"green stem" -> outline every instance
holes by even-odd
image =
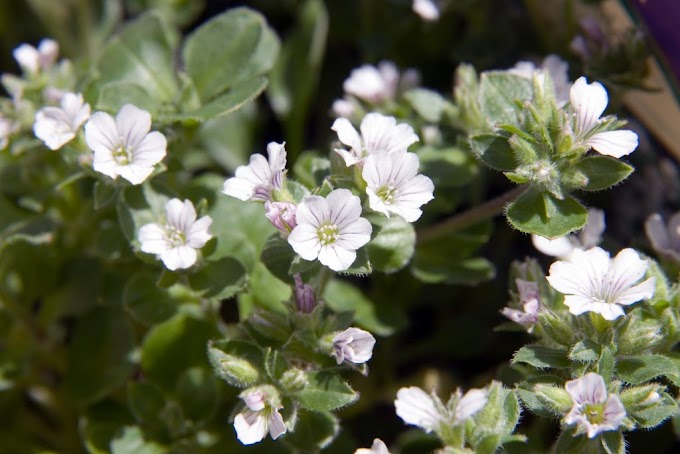
[[[435,225],[429,226],[418,231],[418,243],[423,244],[441,237],[453,232],[458,231],[482,221],[493,217],[501,212],[507,204],[515,200],[528,189],[529,185],[521,185],[495,198],[461,213],[452,216]]]

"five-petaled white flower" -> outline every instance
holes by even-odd
[[[267,393],[266,389],[245,391],[241,396],[247,408],[234,418],[234,426],[237,433],[237,437],[244,445],[248,445],[256,443],[260,441],[269,433],[272,439],[276,439],[288,430],[278,409],[284,408],[279,404]]]
[[[598,245],[602,239],[602,235],[606,227],[604,215],[604,211],[593,208],[588,210],[588,221],[581,231],[577,234],[572,234],[550,240],[544,237],[534,234],[531,237],[533,245],[536,249],[544,254],[562,259],[568,259],[575,249],[587,250]]]
[[[395,118],[377,113],[369,113],[363,119],[360,126],[361,136],[347,119],[343,118],[336,119],[331,128],[337,133],[340,141],[351,148],[350,150],[340,149],[334,149],[344,160],[346,165],[350,166],[362,162],[368,155],[381,150],[390,153],[397,151],[404,151],[411,145],[419,140],[412,127],[406,123],[397,124]]]
[[[29,44],[23,44],[14,49],[13,54],[15,59],[24,72],[31,74],[35,74],[42,70],[46,70],[50,69],[57,59],[59,51],[59,46],[56,41],[49,39],[43,39],[39,44],[37,49]]]
[[[531,332],[537,321],[538,314],[541,307],[540,298],[540,293],[539,288],[536,282],[523,280],[518,278],[515,280],[519,295],[519,300],[522,310],[506,307],[502,309],[501,313],[510,320],[523,326]]]
[[[595,373],[591,372],[575,380],[568,381],[565,385],[565,389],[572,399],[573,405],[563,420],[566,425],[577,425],[577,433],[586,433],[589,438],[593,438],[602,432],[617,430],[626,415],[626,411],[619,397],[615,394],[608,394],[603,377]]]
[[[35,121],[33,129],[35,136],[42,140],[46,146],[53,150],[57,150],[67,143],[74,139],[79,129],[82,125],[90,116],[90,104],[84,103],[82,94],[71,93],[67,92],[61,98],[60,107],[45,107],[38,111],[35,116]]]
[[[127,180],[134,185],[141,184],[153,171],[155,166],[165,157],[167,144],[165,136],[157,131],[149,132],[151,128],[151,114],[130,104],[125,104],[116,116],[115,121],[112,116],[104,112],[96,112],[85,125],[85,136],[87,144],[94,152],[93,169],[114,179],[120,176]]]
[[[165,208],[166,218],[164,224],[153,223],[142,226],[139,231],[138,238],[141,244],[141,250],[147,253],[156,254],[169,270],[184,269],[191,267],[196,261],[197,257],[196,250],[202,248],[212,236],[209,231],[212,221],[211,216],[204,216],[197,220],[197,215],[194,206],[191,201],[174,198],[168,201]]]
[[[355,196],[347,189],[335,189],[326,198],[319,196],[308,196],[297,206],[296,217],[297,225],[288,237],[288,241],[296,253],[306,260],[314,260],[318,258],[320,262],[335,271],[342,271],[348,269],[355,260],[357,255],[356,250],[368,243],[372,232],[371,224],[365,219],[361,217],[361,203],[359,197]]]
[[[352,71],[349,78],[344,81],[343,88],[345,92],[370,103],[380,103],[393,98],[397,90],[399,79],[399,71],[394,63],[387,61],[383,61],[378,64],[378,67],[366,64]]]
[[[377,438],[374,440],[371,448],[361,448],[356,450],[354,454],[390,454],[389,450],[383,441]]]
[[[271,199],[272,190],[281,189],[286,165],[286,156],[285,143],[270,142],[267,146],[268,159],[259,154],[251,155],[248,166],[240,166],[236,169],[235,176],[226,180],[223,186],[223,193],[244,201],[266,201]]]
[[[408,222],[415,222],[422,214],[421,206],[433,199],[434,185],[429,177],[418,174],[419,160],[416,154],[403,151],[398,151],[391,153],[384,151],[378,151],[365,158],[362,175],[367,185],[366,191],[369,198],[369,205],[372,210],[380,212],[389,217],[392,212]]]
[[[438,7],[433,0],[412,0],[412,10],[425,21],[430,22],[437,21],[440,17],[440,11]]]
[[[568,261],[559,261],[552,264],[547,279],[552,287],[566,295],[564,302],[572,314],[577,315],[590,311],[601,314],[606,320],[613,320],[625,314],[621,306],[632,304],[641,300],[651,298],[655,289],[655,278],[652,277],[639,284],[635,285],[644,275],[649,263],[641,258],[635,250],[628,248],[621,250],[613,260],[608,253],[597,246],[587,251],[575,250]]]
[[[572,86],[570,92],[570,103],[576,115],[574,130],[577,139],[583,141],[599,153],[617,158],[630,154],[638,147],[638,135],[631,130],[623,130],[599,132],[600,118],[608,103],[608,96],[604,87],[598,82],[588,83],[586,77],[580,77]]]
[[[394,403],[397,415],[407,424],[413,425],[417,426],[429,433],[437,429],[441,423],[445,420],[440,409],[443,407],[438,397],[434,397],[418,387],[413,386],[406,388],[401,388],[397,393],[397,397]]]
[[[333,350],[331,355],[335,357],[337,364],[339,365],[346,361],[356,364],[361,364],[366,362],[372,357],[372,353],[376,340],[372,334],[359,328],[351,327],[337,334],[333,338]]]
[[[680,212],[674,214],[666,224],[660,214],[656,213],[652,214],[645,222],[645,232],[655,251],[664,256],[680,264]]]

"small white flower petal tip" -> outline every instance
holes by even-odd
[[[223,193],[243,201],[266,201],[271,200],[271,192],[282,187],[286,164],[286,156],[285,143],[270,142],[267,146],[268,159],[259,154],[251,155],[248,166],[240,166],[236,169],[235,176],[226,180],[223,186]]]
[[[354,454],[390,454],[389,450],[385,444],[382,440],[375,438],[371,447],[372,448],[361,448],[356,450]]]
[[[151,114],[130,104],[125,104],[114,118],[105,112],[95,112],[85,125],[85,136],[87,144],[94,152],[93,169],[114,179],[120,176],[134,185],[140,184],[146,180],[154,170],[155,165],[161,162],[166,154],[167,141],[164,135],[158,131],[149,132],[151,128]]]
[[[35,74],[41,71],[49,70],[57,60],[59,52],[59,46],[56,41],[49,39],[43,39],[36,48],[29,44],[23,44],[14,49],[13,56],[23,71],[28,74]]]
[[[35,121],[33,129],[35,136],[44,142],[47,147],[53,150],[58,150],[67,143],[74,139],[80,128],[83,124],[90,116],[90,105],[84,102],[82,94],[70,93],[66,92],[61,96],[60,107],[46,107],[38,111],[35,116]]]
[[[164,224],[153,223],[142,226],[139,231],[138,238],[143,252],[157,255],[169,270],[186,269],[194,265],[197,259],[197,250],[203,247],[212,237],[209,230],[213,220],[207,215],[197,220],[197,215],[194,206],[190,200],[182,200],[174,198],[166,203],[166,219]]]
[[[427,22],[434,22],[439,20],[441,14],[439,8],[433,0],[412,0],[412,10],[422,19]]]

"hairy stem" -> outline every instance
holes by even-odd
[[[453,232],[458,231],[499,214],[507,204],[515,200],[528,189],[529,185],[521,185],[497,197],[472,208],[468,210],[450,217],[437,224],[419,230],[417,238],[418,243],[422,244],[441,237]]]

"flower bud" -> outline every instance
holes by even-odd
[[[259,378],[259,371],[251,362],[243,358],[226,353],[218,348],[214,347],[208,347],[208,354],[210,362],[215,372],[218,376],[234,386],[243,387],[255,383]]]
[[[566,389],[547,384],[540,383],[535,385],[534,386],[533,391],[537,398],[551,408],[557,413],[565,413],[572,405],[572,400]]]
[[[621,354],[630,355],[645,353],[649,351],[659,343],[663,338],[660,324],[654,320],[645,320],[635,317],[630,317],[620,330],[617,342],[618,349]]]
[[[632,413],[650,408],[661,402],[665,393],[665,387],[657,384],[650,384],[646,385],[628,388],[623,391],[620,396],[621,400],[626,408]]]
[[[280,382],[284,389],[289,392],[296,392],[302,390],[309,383],[308,376],[306,372],[297,368],[293,368],[286,371],[282,376]]]
[[[352,363],[359,364],[365,363],[371,358],[373,348],[376,342],[375,338],[368,332],[357,328],[351,327],[337,334],[333,338],[332,352],[330,356],[334,356],[338,365],[342,364],[345,360]]]
[[[296,205],[289,202],[277,202],[265,201],[265,215],[276,228],[282,232],[282,235],[287,236],[296,226]]]
[[[311,313],[316,306],[316,299],[314,293],[314,291],[310,285],[304,283],[299,273],[294,275],[295,285],[295,294],[296,306],[299,312],[307,314]]]

